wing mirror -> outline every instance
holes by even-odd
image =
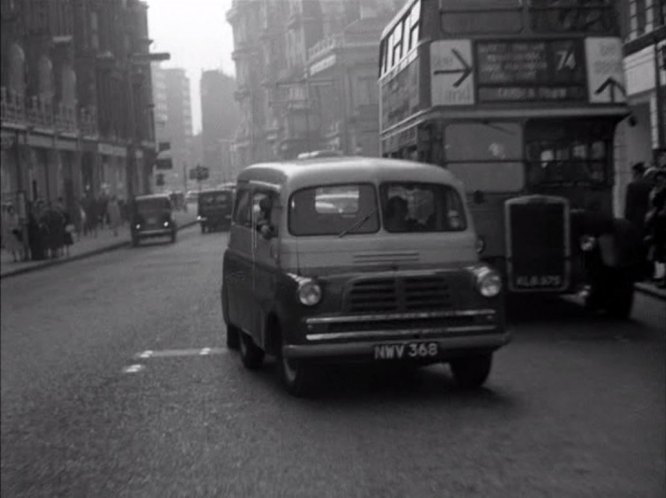
[[[483,204],[485,201],[485,196],[483,192],[479,190],[475,190],[473,193],[473,200],[475,204]]]
[[[275,228],[271,225],[263,225],[259,230],[261,235],[263,239],[268,240],[272,239],[272,238],[276,237],[277,234]]]

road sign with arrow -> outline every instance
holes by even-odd
[[[595,37],[585,39],[589,101],[593,103],[606,104],[626,103],[626,89],[624,76],[622,44],[620,38],[608,37]]]
[[[430,48],[431,81],[432,101],[433,106],[441,105],[446,106],[473,105],[475,101],[474,90],[474,78],[471,40],[463,39],[459,40],[441,40],[431,43]]]

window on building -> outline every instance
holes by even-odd
[[[403,35],[404,21],[398,24],[394,30],[392,40],[393,40],[392,47],[392,64],[395,64],[401,59],[403,51]]]
[[[377,103],[377,84],[375,79],[371,77],[362,77],[357,80],[357,88],[356,97],[357,105],[369,105]]]
[[[412,7],[408,19],[409,32],[408,34],[409,40],[408,47],[408,51],[415,47],[418,41],[419,36],[420,16],[420,0],[417,0]]]
[[[647,21],[646,0],[630,0],[630,38],[634,38],[645,33]]]

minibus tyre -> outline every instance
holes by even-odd
[[[132,248],[133,247],[138,247],[140,241],[138,236],[134,235],[133,235],[131,239]]]
[[[478,388],[484,384],[488,377],[492,366],[492,353],[482,354],[455,359],[450,361],[450,367],[457,385],[463,389],[474,389]]]
[[[262,366],[265,354],[263,350],[257,346],[251,336],[243,331],[239,331],[239,347],[242,364],[249,370],[257,370]]]
[[[171,243],[175,243],[177,238],[175,229],[174,231],[172,231],[170,238]]]
[[[284,343],[280,338],[277,354],[277,365],[280,379],[287,392],[293,396],[302,398],[311,397],[313,393],[315,383],[314,372],[312,368],[305,360],[295,359],[288,360],[283,356],[282,349]]]
[[[204,234],[206,233],[206,225],[202,223],[201,226],[201,233]]]
[[[226,345],[229,350],[238,350],[240,346],[240,333],[241,333],[239,329],[233,325],[227,323],[226,328]]]

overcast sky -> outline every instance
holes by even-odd
[[[235,74],[235,67],[231,58],[233,47],[233,37],[231,27],[225,18],[233,0],[148,0],[149,34],[154,41],[151,47],[151,52],[170,52],[171,60],[162,63],[163,67],[179,67],[185,69],[190,80],[193,117],[193,130],[196,134],[201,128],[201,118],[199,84],[201,71],[209,69],[222,69],[228,74]]]

